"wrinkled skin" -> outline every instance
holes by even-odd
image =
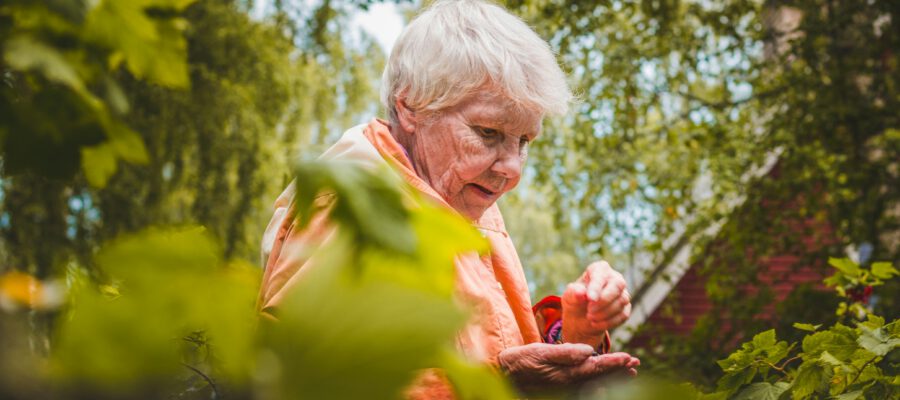
[[[491,92],[482,92],[466,99],[459,104],[439,112],[419,113],[410,109],[400,99],[396,105],[398,123],[391,126],[392,134],[407,151],[418,176],[424,180],[456,210],[471,220],[476,220],[505,193],[514,188],[518,184],[527,155],[527,144],[540,135],[542,115],[517,106],[505,97]]]
[[[392,134],[407,151],[418,176],[428,183],[452,207],[470,220],[476,220],[503,195],[518,184],[526,160],[528,143],[540,136],[542,117],[540,113],[520,107],[496,91],[486,89],[467,98],[455,106],[436,112],[418,112],[407,107],[401,96],[396,102],[397,120],[391,127]],[[536,343],[510,348],[500,354],[498,359],[505,372],[523,389],[564,387],[618,372],[633,376],[640,361],[624,352],[595,356],[594,351],[605,338],[606,331],[623,323],[630,315],[631,305],[624,278],[605,262],[597,262],[590,265],[579,279],[568,286],[563,296],[563,340],[569,344],[559,345]]]
[[[636,367],[641,364],[638,359],[625,353],[596,354],[591,346],[583,344],[556,344],[534,343],[528,345],[513,347],[501,352],[498,359],[501,369],[507,373],[515,385],[525,393],[572,389],[583,383],[596,379],[617,375],[636,376]]]

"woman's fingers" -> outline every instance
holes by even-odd
[[[587,312],[591,315],[604,316],[608,316],[616,314],[622,311],[630,302],[630,296],[624,288],[616,298],[606,303],[598,302],[590,302],[588,305]]]
[[[641,364],[639,359],[635,357],[631,357],[631,359],[627,364],[626,366],[629,368],[635,368],[639,366]]]
[[[602,304],[599,302],[593,302],[588,305],[586,317],[595,329],[607,329],[617,326],[625,321],[630,315],[631,310],[630,295],[627,291],[623,289],[618,298],[607,304]]]
[[[608,330],[620,325],[626,321],[630,315],[631,307],[629,303],[625,308],[618,313],[601,320],[589,320],[591,324],[591,327],[597,330]]]
[[[631,359],[630,355],[623,353],[614,353],[591,357],[581,364],[566,371],[571,381],[578,382],[600,377],[614,372],[618,370],[625,370],[628,363]]]
[[[564,309],[567,313],[571,313],[573,315],[582,315],[586,314],[588,305],[589,303],[587,297],[587,288],[583,282],[575,282],[568,285],[563,295],[562,301]]]
[[[615,272],[606,261],[593,262],[588,266],[582,278],[582,280],[586,283],[588,299],[592,301],[599,301],[604,291],[611,281],[612,281],[610,272]]]
[[[610,276],[600,292],[596,302],[600,304],[610,304],[621,297],[626,287],[626,282],[622,279],[618,279],[614,276]]]
[[[539,346],[535,346],[536,353],[531,356],[537,359],[542,360],[552,364],[567,365],[576,365],[582,363],[594,354],[594,349],[590,346],[586,344],[579,344],[565,343],[563,344],[534,344]]]

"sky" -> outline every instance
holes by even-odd
[[[375,39],[387,55],[405,25],[405,22],[397,5],[393,3],[378,3],[371,6],[367,12],[359,12],[351,19],[351,25],[360,27],[364,31]]]
[[[404,27],[405,23],[401,9],[393,2],[372,4],[367,11],[360,10],[355,12],[351,19],[351,27],[361,29],[374,38],[387,56],[394,43]],[[261,18],[270,10],[271,2],[267,0],[255,2],[251,15],[256,18]],[[313,6],[318,1],[314,0],[293,0],[298,2],[302,2],[309,6]],[[419,2],[414,0],[413,5],[405,3],[404,7],[412,7]]]

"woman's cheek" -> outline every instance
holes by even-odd
[[[461,168],[460,178],[466,182],[470,182],[484,176],[490,168],[493,159],[490,156],[471,154],[464,157],[461,161]]]

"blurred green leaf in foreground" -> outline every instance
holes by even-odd
[[[111,281],[99,289],[85,282],[73,288],[70,311],[61,317],[52,364],[54,376],[77,393],[83,387],[103,393],[135,393],[163,395],[177,384],[177,378],[188,370],[186,365],[196,368],[216,367],[209,374],[228,378],[240,384],[252,367],[255,326],[253,307],[258,281],[258,270],[249,265],[239,264],[226,265],[219,257],[219,251],[200,228],[172,230],[151,230],[119,239],[106,246],[97,256],[97,264]],[[205,338],[201,346],[191,339],[201,334]]]
[[[317,164],[298,167],[298,199],[310,198],[309,193],[333,192],[336,204],[329,211],[337,227],[334,237],[315,251],[317,261],[278,309],[278,321],[258,324],[254,303],[258,285],[258,270],[242,263],[228,262],[203,228],[153,229],[119,238],[101,247],[95,258],[97,277],[91,278],[78,267],[69,268],[69,303],[58,316],[46,375],[41,367],[30,366],[35,384],[0,390],[14,398],[50,395],[55,398],[252,398],[275,399],[300,398],[399,398],[424,370],[441,371],[462,399],[513,398],[506,381],[489,367],[468,362],[453,348],[455,333],[465,325],[467,314],[454,299],[455,257],[462,252],[485,252],[487,242],[461,217],[418,198],[387,169],[374,173],[348,165]],[[411,242],[401,245],[375,236],[385,232],[366,228],[374,212],[382,211],[397,232],[403,232]],[[3,278],[9,292],[21,298],[21,283],[36,285],[41,282],[18,275]],[[366,198],[380,208],[366,211],[341,201]],[[30,356],[36,366],[45,364],[41,359]],[[1,365],[9,365],[3,354]]]
[[[456,387],[461,398],[484,398],[483,393],[492,393],[493,398],[511,398],[505,383],[486,368],[466,364],[451,347],[456,333],[465,324],[466,316],[453,299],[454,257],[462,252],[487,250],[485,241],[464,219],[416,198],[409,190],[401,194],[396,176],[386,169],[374,174],[347,165],[305,164],[298,168],[298,210],[307,210],[323,187],[337,195],[330,216],[339,226],[336,237],[316,252],[317,264],[295,288],[278,313],[280,321],[266,328],[272,365],[261,365],[259,369],[282,371],[284,379],[272,398],[397,398],[414,377],[427,368],[442,368]],[[408,200],[415,205],[407,208],[403,203]],[[378,205],[374,210],[363,204]]]

